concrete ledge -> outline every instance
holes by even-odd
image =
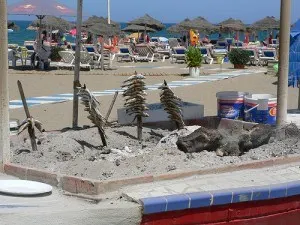
[[[293,157],[283,157],[259,161],[257,161],[240,164],[214,168],[172,173],[157,175],[154,176],[150,175],[138,177],[127,178],[103,181],[80,177],[76,177],[48,172],[49,171],[44,171],[33,168],[28,168],[21,165],[13,164],[5,164],[4,169],[5,173],[22,179],[43,182],[54,186],[59,187],[68,192],[76,194],[97,195],[118,190],[123,187],[133,185],[144,183],[149,183],[157,181],[177,179],[198,175],[203,175],[221,173],[250,169],[269,167],[297,162],[300,162],[300,156],[295,156]]]
[[[190,193],[157,197],[149,198],[144,198],[140,199],[143,206],[143,214],[149,214],[166,212],[189,209],[222,205],[245,202],[257,201],[274,199],[290,197],[300,195],[300,180],[286,183],[263,186],[246,187],[240,188],[207,192]]]
[[[271,225],[279,224],[298,225],[300,218],[300,195],[289,197],[257,201],[243,202],[222,205],[215,205],[208,207],[200,207],[174,211],[166,211],[168,212],[149,214],[143,215],[141,225],[158,224],[168,225],[181,224],[187,225],[200,224],[231,225],[260,224]],[[207,202],[206,196],[199,196],[195,195],[191,205],[195,204],[195,206],[201,206],[200,198],[205,202]],[[186,198],[178,197],[183,202]],[[222,195],[218,195],[218,199],[222,199]],[[160,205],[162,209],[165,205]],[[181,206],[176,206],[176,208],[181,208]],[[175,206],[174,205],[173,201],[171,205]],[[184,205],[185,203],[180,204]]]

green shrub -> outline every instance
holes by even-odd
[[[186,56],[187,66],[190,67],[201,67],[202,59],[202,55],[200,49],[195,47],[190,46],[187,50],[185,54]]]
[[[51,61],[52,61],[56,62],[61,60],[61,58],[59,54],[58,53],[59,51],[63,51],[66,49],[59,47],[52,47],[50,57]]]
[[[229,52],[228,56],[230,61],[233,65],[246,65],[250,60],[250,52],[242,49],[236,48],[238,49],[233,49]]]

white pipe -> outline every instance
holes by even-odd
[[[107,9],[108,13],[107,11],[108,15],[108,19],[107,17],[108,21],[108,24],[112,23],[111,22],[111,15],[110,4],[110,0],[107,0]]]
[[[83,0],[77,0],[77,16],[76,35],[76,43],[75,62],[74,76],[73,91],[73,128],[79,127],[78,126],[78,104],[79,106],[78,99],[78,94],[77,96],[78,91],[77,87],[79,86],[80,80],[80,61],[81,41],[81,34],[82,18],[82,14]]]
[[[0,3],[0,61],[0,171],[3,171],[4,163],[10,162],[10,143],[9,138],[10,134],[9,127],[9,102],[8,79],[8,51],[7,16],[7,9],[6,0],[1,0]]]
[[[287,114],[288,92],[288,82],[289,60],[290,38],[291,11],[291,0],[281,0],[281,6],[280,29],[280,38],[279,69],[279,73],[277,91],[277,99],[278,103],[277,107],[277,125],[278,127],[286,124],[287,120]]]

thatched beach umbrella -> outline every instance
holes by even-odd
[[[144,15],[144,16],[137,19],[133,20],[128,23],[129,25],[133,24],[142,26],[147,27],[149,27],[158,31],[159,31],[165,28],[165,26],[159,21],[153,18],[147,14]]]
[[[168,28],[167,31],[171,33],[183,33],[188,31],[188,29],[184,27],[188,22],[189,24],[191,20],[187,18],[188,19],[183,20],[183,21]]]
[[[130,25],[122,29],[123,32],[129,32],[131,33],[143,31],[150,32],[156,32],[156,30],[149,27],[142,26],[133,24],[131,25]]]
[[[251,25],[250,28],[253,30],[259,30],[263,31],[268,30],[279,29],[280,27],[280,21],[273,17],[268,16],[256,22]]]
[[[237,19],[230,18],[226,20],[225,20],[222,22],[218,24],[222,30],[231,32],[232,31],[242,31],[246,30],[246,26],[245,25],[242,21]]]
[[[13,22],[9,21],[7,23],[7,27],[8,29],[17,30],[21,28]]]
[[[181,25],[183,27],[186,29],[195,29],[199,31],[200,32],[210,32],[218,30],[218,28],[214,25],[206,20],[205,18],[201,17],[197,17],[197,18],[189,22],[187,22]]]
[[[89,27],[85,29],[83,30],[85,30],[91,33],[91,34],[105,36],[112,36],[120,34],[120,31],[119,26],[117,26],[113,24],[109,24],[106,22],[107,23],[102,23],[94,24],[94,25]]]
[[[100,24],[105,23],[103,24],[108,24],[108,22],[107,18],[95,16],[93,16],[89,17],[86,21],[85,20],[82,24],[83,27],[90,27],[95,25],[96,24]],[[109,23],[116,26],[118,26],[120,25],[116,22],[112,21]]]
[[[42,27],[45,28],[50,28],[54,30],[68,31],[71,29],[72,25],[71,23],[61,18],[53,16],[46,16],[43,20]],[[36,20],[32,22],[30,26],[37,27],[41,26],[40,25],[39,23],[40,21],[38,20]]]

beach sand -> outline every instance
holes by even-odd
[[[175,88],[174,91],[182,100],[204,105],[206,116],[216,115],[217,109],[216,93],[220,91],[244,91],[254,93],[259,93],[276,94],[278,86],[273,83],[277,81],[277,78],[269,75],[261,74],[253,74],[224,80],[210,82],[184,87]],[[28,74],[24,75],[20,74],[10,74],[9,84],[10,96],[10,100],[20,99],[18,90],[16,84],[17,80],[21,80],[27,97],[40,96],[44,96],[54,94],[72,93],[73,76],[41,75],[36,74],[32,75]],[[30,111],[32,115],[43,123],[46,130],[55,130],[71,126],[72,120],[72,101],[63,103],[51,104],[30,107]],[[121,83],[126,79],[126,76],[103,75],[99,76],[90,75],[86,75],[81,77],[82,84],[86,84],[89,89],[93,91],[101,91],[113,88],[119,88]],[[175,80],[180,80],[185,77],[167,75],[169,76],[152,76],[146,78],[146,84],[156,84],[164,81],[164,79],[168,81]],[[294,88],[289,88],[289,96],[288,105],[289,109],[293,109],[297,108],[298,89]],[[106,114],[113,96],[97,97],[101,104],[101,111]],[[25,118],[24,110],[22,108],[9,110],[11,118],[22,120]],[[117,115],[116,109],[122,107],[124,103],[122,96],[119,95],[111,115],[110,120],[117,120]],[[159,102],[159,91],[148,91],[147,103],[152,103]],[[87,114],[83,111],[83,107],[80,105],[79,114],[79,122],[80,126],[86,125],[90,124],[86,117]]]

